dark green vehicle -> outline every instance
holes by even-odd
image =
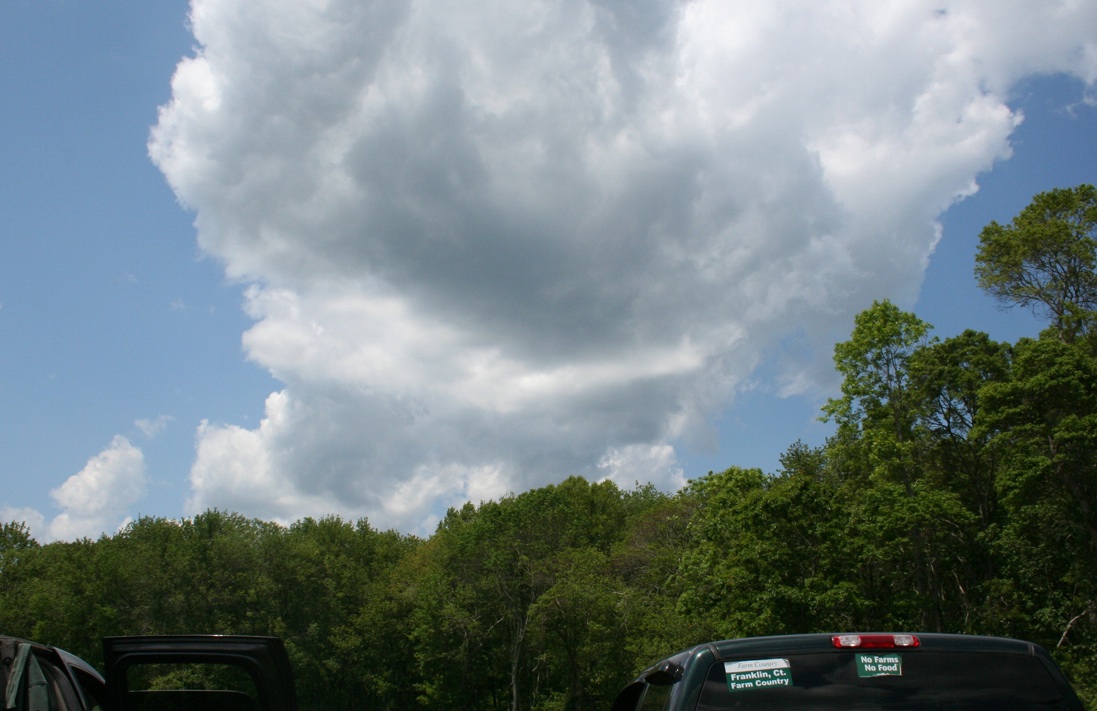
[[[1046,651],[1035,644],[1013,639],[941,634],[807,634],[726,640],[699,645],[669,657],[648,668],[616,698],[612,711],[724,711],[752,709],[839,711],[880,710],[911,711],[934,710],[993,711],[1045,710],[1084,711],[1081,702]]]
[[[0,688],[4,693],[4,709],[18,711],[298,711],[289,659],[281,640],[273,637],[223,635],[164,635],[150,636],[109,637],[103,640],[105,670],[102,676],[91,664],[54,647],[16,638],[0,636]]]

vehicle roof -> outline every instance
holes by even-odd
[[[39,650],[43,650],[54,653],[63,660],[64,664],[70,668],[78,669],[101,681],[103,680],[101,673],[93,666],[81,658],[71,653],[52,645],[12,636],[6,635],[0,635],[0,639],[7,640],[14,644],[27,644]]]
[[[682,667],[689,667],[695,657],[705,658],[708,662],[745,655],[813,653],[847,653],[859,648],[834,646],[833,639],[836,635],[859,634],[864,636],[879,635],[911,634],[919,639],[919,647],[899,647],[905,652],[965,652],[1021,654],[1048,657],[1047,651],[1030,642],[1010,638],[938,633],[918,633],[837,632],[751,637],[720,640],[699,644],[663,658],[644,670],[635,680],[642,681],[669,661]]]
[[[832,642],[834,635],[847,633],[819,633],[746,638],[724,640],[698,645],[692,649],[710,648],[718,658],[748,654],[773,652],[779,650],[791,653],[846,652],[853,651],[857,648],[836,648]],[[935,633],[905,633],[918,637],[919,647],[903,648],[903,651],[954,651],[1035,654],[1038,646],[1029,642],[1007,638]],[[896,633],[856,633],[867,636],[875,634],[894,634]]]
[[[612,709],[634,709],[646,684],[673,685],[671,708],[679,708],[682,699],[695,699],[713,662],[800,655],[847,654],[863,651],[900,651],[905,655],[933,654],[937,653],[1002,654],[1037,657],[1066,695],[1073,699],[1070,708],[1081,708],[1069,685],[1044,649],[1033,643],[1007,638],[935,633],[911,633],[839,632],[728,639],[702,643],[663,658],[645,670],[619,694]],[[909,635],[917,638],[918,646],[875,647],[835,647],[834,636],[851,634],[864,637]]]

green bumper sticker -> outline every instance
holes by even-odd
[[[865,678],[887,676],[902,676],[902,657],[898,654],[880,654],[856,653],[858,677]]]
[[[735,662],[725,662],[725,671],[729,692],[735,692],[775,687],[792,686],[792,681],[788,659],[776,659],[751,660]]]

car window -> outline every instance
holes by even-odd
[[[815,654],[719,661],[711,665],[696,710],[701,711],[727,711],[764,708],[788,710],[815,709],[919,711],[946,708],[961,711],[1006,711],[1068,709],[1063,693],[1042,663],[1036,657],[1002,654],[977,654],[871,650],[864,652]]]
[[[74,669],[73,673],[90,711],[101,711],[105,708],[106,690],[103,682],[80,669]]]
[[[232,664],[204,663],[143,663],[130,666],[127,671],[125,708],[146,711],[188,711],[197,708],[213,711],[249,711],[259,709],[257,684],[245,668]]]
[[[668,708],[671,694],[671,686],[667,685],[659,685],[647,684],[639,711],[663,711]]]

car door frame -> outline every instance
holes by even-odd
[[[103,639],[104,665],[108,703],[110,711],[124,711],[127,707],[127,680],[130,667],[142,664],[224,664],[239,667],[247,671],[255,683],[260,706],[263,711],[297,711],[296,695],[290,662],[282,640],[276,637],[237,635],[157,635],[108,637]]]

